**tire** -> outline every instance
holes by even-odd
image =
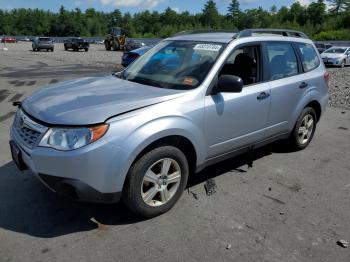
[[[89,49],[87,48],[85,48],[85,52],[88,52]]]
[[[54,49],[51,49],[51,52],[54,52]]]
[[[173,207],[182,194],[186,187],[189,173],[189,169],[187,160],[183,152],[176,148],[171,146],[161,146],[150,151],[134,162],[129,171],[125,182],[122,196],[122,200],[128,208],[136,214],[140,216],[149,218],[157,216],[166,212]],[[165,175],[161,174],[161,170],[163,166],[167,166],[167,163],[170,167]],[[146,173],[150,173],[149,169],[152,170],[151,174],[154,174],[148,178],[146,178]],[[173,181],[171,182],[168,180],[171,175]],[[157,182],[150,182],[150,180],[155,181]]]
[[[65,52],[66,50],[67,52],[68,48],[65,44],[64,46]]]
[[[113,46],[113,51],[119,51],[120,49],[120,44],[117,42],[115,42]]]
[[[341,63],[340,68],[344,68],[345,66],[345,61],[344,59]]]
[[[111,51],[111,47],[108,41],[105,41],[105,47],[106,51]]]
[[[313,138],[316,128],[317,122],[316,113],[314,109],[310,107],[306,107],[302,112],[298,119],[296,124],[290,136],[289,141],[290,146],[295,150],[303,150],[309,145]],[[312,125],[310,124],[312,121]]]

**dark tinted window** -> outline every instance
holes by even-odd
[[[299,74],[298,73],[298,65],[296,56],[293,48],[290,43],[267,43],[267,51],[269,64],[270,74],[270,80],[275,80]]]
[[[40,41],[47,42],[52,40],[49,38],[44,37],[40,37],[39,40]]]
[[[240,47],[234,50],[228,58],[225,63],[219,75],[234,75],[240,77],[243,81],[244,85],[248,85],[257,83],[261,81],[260,77],[260,46],[243,46],[245,47]]]
[[[320,62],[315,50],[312,45],[308,44],[306,44],[298,43],[297,46],[300,51],[301,54],[302,64],[305,72],[311,71],[319,66]]]

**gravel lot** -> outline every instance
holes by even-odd
[[[0,261],[150,261],[264,261],[268,262],[317,261],[350,261],[350,248],[341,248],[336,242],[342,239],[350,241],[349,207],[350,195],[350,130],[350,102],[349,98],[350,68],[340,69],[332,68],[330,85],[331,105],[319,124],[314,140],[306,150],[299,152],[288,152],[279,144],[270,145],[256,152],[254,166],[248,169],[244,156],[229,160],[209,168],[190,178],[188,189],[175,207],[168,214],[149,220],[140,220],[134,216],[122,205],[99,205],[73,202],[59,198],[44,187],[28,172],[19,172],[11,160],[8,144],[9,128],[14,110],[10,101],[21,100],[42,86],[63,80],[82,76],[105,75],[120,68],[121,52],[105,52],[102,46],[92,46],[88,53],[63,51],[63,45],[56,45],[56,52],[31,52],[30,42],[8,45],[9,51],[0,51]],[[214,179],[217,187],[216,193],[211,196],[206,195],[204,186],[208,178]]]

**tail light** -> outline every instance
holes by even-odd
[[[328,87],[330,76],[329,72],[325,72],[324,75],[324,79]]]

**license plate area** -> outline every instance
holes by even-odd
[[[10,146],[12,158],[19,170],[24,170],[28,169],[28,168],[24,162],[22,157],[22,153],[20,149],[16,144],[14,141],[10,141]]]

